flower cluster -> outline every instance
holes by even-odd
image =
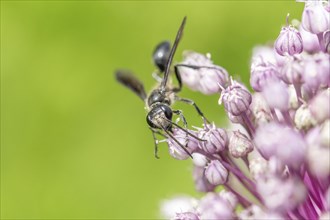
[[[204,122],[203,127],[189,131],[200,139],[191,138],[182,130],[174,132],[174,136],[185,145],[193,157],[193,179],[197,191],[206,193],[199,199],[186,196],[178,197],[172,200],[164,201],[162,208],[163,217],[180,220],[219,219],[330,219],[330,56],[329,3],[322,1],[306,1],[300,24],[296,22],[296,26],[290,25],[288,15],[286,25],[282,29],[273,46],[260,46],[254,49],[251,64],[250,84],[255,92],[251,93],[243,84],[232,79],[224,68],[214,65],[209,55],[205,56],[194,52],[185,53],[183,62],[179,64],[183,82],[191,89],[206,94],[220,93],[219,104],[224,106],[232,126],[227,129],[218,127],[213,123]],[[168,138],[170,154],[177,159],[186,159],[190,156],[175,142]]]

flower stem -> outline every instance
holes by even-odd
[[[297,99],[299,105],[299,107],[302,103],[301,99],[302,100],[301,85],[300,84],[293,84],[294,88],[296,93]]]
[[[242,118],[244,122],[246,128],[247,128],[249,134],[253,139],[255,132],[255,128],[252,122],[249,117],[248,117],[246,112],[243,112],[241,115]]]
[[[323,32],[322,32],[318,34],[317,35],[318,39],[320,48],[322,52],[326,52],[326,48],[324,46]]]
[[[283,117],[286,124],[292,126],[294,126],[293,122],[290,115],[288,111],[281,111]]]
[[[228,184],[224,184],[224,185],[227,189],[228,190],[232,192],[237,198],[239,203],[245,208],[246,208],[252,205],[252,203],[242,196]]]
[[[310,196],[313,201],[318,207],[320,210],[324,210],[324,205],[322,201],[322,200],[317,192],[317,185],[315,184],[313,184],[313,182],[311,178],[308,174],[309,173],[305,172],[304,179],[304,181]]]

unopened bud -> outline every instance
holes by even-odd
[[[267,170],[267,166],[268,166],[267,162],[264,158],[260,157],[256,158],[254,158],[249,161],[249,166],[250,172],[252,176],[255,180],[261,178],[259,177],[264,176]]]
[[[191,154],[193,155],[193,161],[194,165],[198,166],[199,167],[205,167],[207,165],[208,161],[208,159],[203,155],[199,153],[195,153]]]
[[[191,154],[194,152],[198,145],[197,141],[189,136],[183,131],[178,129],[174,129],[173,131],[173,135],[176,140],[176,141],[173,139],[168,137],[167,141],[169,148],[169,152],[172,157],[179,160],[184,160],[189,158],[191,156],[182,148],[184,148]],[[176,142],[177,141],[181,144],[181,146]],[[190,131],[188,132],[194,133],[194,131]]]
[[[238,83],[234,81],[233,81],[232,85],[228,86],[223,92],[222,90],[221,96],[219,100],[219,104],[224,103],[224,106],[227,112],[229,112],[233,115],[239,115],[246,111],[249,107],[251,103],[252,99],[252,97],[249,91],[244,87]]]
[[[214,190],[216,186],[210,183],[206,177],[205,176],[205,171],[204,167],[201,167],[195,166],[193,172],[193,181],[194,179],[195,189],[199,192],[209,192],[214,191]]]
[[[289,106],[289,97],[288,90],[285,84],[281,82],[275,82],[273,83],[269,83],[267,87],[262,91],[263,96],[268,104],[270,108],[276,108],[280,110],[288,110]]]
[[[234,131],[230,138],[229,144],[228,148],[231,155],[236,158],[244,157],[245,156],[253,150],[253,145],[251,141],[243,134],[239,131]]]
[[[330,108],[329,104],[330,96],[330,90],[329,88],[320,92],[313,98],[309,104],[309,108],[311,112],[311,113],[318,123],[321,123],[327,119],[329,119],[330,117]]]
[[[316,120],[312,117],[311,113],[307,105],[303,104],[297,110],[294,119],[295,124],[298,129],[306,130],[310,128],[316,124]]]
[[[222,151],[225,149],[228,143],[228,139],[226,131],[224,129],[218,128],[213,124],[208,124],[210,125],[206,125],[204,129],[199,131],[199,135],[198,136],[202,139],[207,141],[200,141],[198,146],[204,151],[211,154]]]
[[[275,43],[275,48],[277,53],[282,56],[289,55],[291,56],[297,54],[301,53],[303,50],[303,45],[302,38],[298,30],[296,30],[293,26],[289,25],[287,26],[282,28],[282,29]]]
[[[208,165],[205,170],[205,176],[208,181],[213,185],[218,185],[226,183],[228,178],[228,172],[226,168],[217,160],[212,160]]]
[[[302,26],[305,30],[310,32],[314,34],[318,34],[324,32],[328,29],[329,29],[329,12],[325,10],[324,6],[323,6],[321,1],[313,1],[315,2],[310,2],[306,3],[303,13],[302,18]]]

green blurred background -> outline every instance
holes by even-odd
[[[303,4],[292,1],[196,1],[166,2],[138,1],[1,1],[1,218],[6,219],[70,219],[143,219],[159,217],[159,205],[162,200],[178,194],[196,195],[191,175],[191,161],[176,161],[168,156],[166,144],[160,146],[160,161],[154,158],[152,137],[145,121],[144,105],[135,95],[115,82],[113,72],[116,68],[123,67],[133,69],[149,91],[155,83],[150,73],[155,69],[151,62],[151,53],[157,43],[163,40],[173,40],[183,17],[188,16],[185,32],[174,60],[180,60],[183,50],[192,49],[203,53],[210,52],[215,63],[223,66],[236,77],[247,83],[249,76],[249,62],[253,46],[266,43],[276,38],[288,12],[300,20]],[[219,125],[225,125],[224,112],[217,102],[219,95],[207,96],[184,89],[181,96],[194,99],[209,118]],[[200,126],[201,122],[192,107],[177,104],[177,108],[183,109],[190,124]]]

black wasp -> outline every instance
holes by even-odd
[[[193,100],[178,97],[176,94],[182,90],[182,83],[178,68],[180,64],[174,66],[174,70],[175,76],[178,82],[178,87],[173,87],[170,82],[168,84],[171,64],[176,50],[182,35],[186,20],[185,16],[178,31],[172,48],[170,48],[170,43],[166,41],[159,44],[156,48],[153,54],[153,59],[160,72],[165,74],[162,79],[159,74],[155,78],[159,81],[159,85],[148,95],[146,93],[143,85],[129,70],[117,70],[115,73],[117,81],[133,91],[136,94],[145,102],[148,113],[146,119],[150,129],[152,132],[155,143],[155,157],[159,158],[157,154],[158,148],[158,141],[156,138],[156,133],[164,137],[173,139],[191,158],[192,156],[190,153],[173,135],[173,126],[178,128],[186,133],[186,144],[188,136],[190,136],[198,140],[203,141],[187,130],[187,123],[181,111],[173,109],[169,106],[176,101],[180,101],[194,106],[199,115],[206,121],[207,121],[203,114]],[[173,114],[178,115],[184,124],[184,128],[172,121]],[[195,68],[193,65],[191,68]]]

